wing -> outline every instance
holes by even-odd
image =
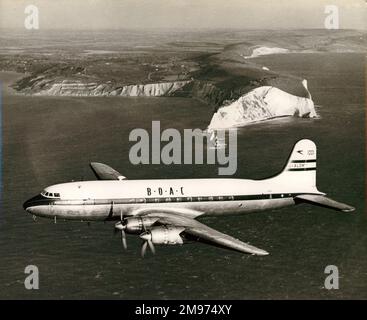
[[[107,165],[102,163],[93,162],[89,164],[92,170],[96,176],[98,180],[122,180],[127,179],[117,171]]]
[[[351,212],[355,210],[355,208],[346,204],[338,202],[327,197],[322,195],[317,195],[306,194],[302,195],[299,195],[295,197],[296,202],[297,201],[311,204],[328,208],[345,212]]]
[[[159,217],[157,224],[174,226],[177,227],[184,227],[184,233],[190,236],[196,240],[222,247],[245,253],[257,255],[268,255],[268,252],[241,241],[233,237],[218,231],[192,218],[187,217],[179,214],[167,213],[150,213],[149,216],[154,217]]]

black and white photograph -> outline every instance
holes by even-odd
[[[0,0],[0,111],[1,127],[0,300],[198,300],[198,305],[172,309],[143,304],[135,309],[135,315],[157,315],[163,318],[176,314],[201,314],[232,315],[230,300],[367,300],[367,218],[365,210],[365,166],[367,4],[366,0],[288,0],[274,1],[227,0]],[[203,308],[199,300],[224,300],[223,304]]]

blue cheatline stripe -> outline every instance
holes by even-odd
[[[303,193],[280,193],[276,194],[268,194],[246,195],[237,195],[190,197],[151,197],[110,199],[100,199],[78,200],[71,200],[51,199],[45,198],[41,200],[38,199],[27,204],[28,207],[32,206],[49,205],[88,205],[105,205],[128,204],[157,203],[169,203],[206,202],[229,201],[238,201],[259,200],[280,199],[293,198],[298,195],[305,194]]]
[[[287,170],[289,171],[312,171],[316,170],[316,167],[312,168],[293,168]]]
[[[312,159],[308,160],[292,160],[291,163],[312,163],[316,162],[316,159]]]

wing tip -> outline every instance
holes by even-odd
[[[264,250],[260,249],[258,250],[257,250],[255,254],[260,256],[264,256],[269,255],[269,252],[268,252]]]
[[[248,254],[250,253],[252,255],[264,256],[269,255],[269,252],[266,251],[262,249],[254,247],[254,248],[250,249],[252,250],[247,249],[244,251],[243,252]]]
[[[354,208],[356,207],[348,206],[347,207],[341,210],[342,211],[347,213],[354,212],[355,212],[356,209]]]

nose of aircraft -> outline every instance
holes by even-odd
[[[27,211],[27,210],[31,205],[31,199],[26,200],[23,204],[23,209]]]
[[[36,195],[38,196],[35,196],[29,199],[23,203],[23,209],[27,211],[28,212],[29,212],[29,208],[30,208],[36,204],[38,200],[39,201],[43,200],[43,197],[40,195]]]

